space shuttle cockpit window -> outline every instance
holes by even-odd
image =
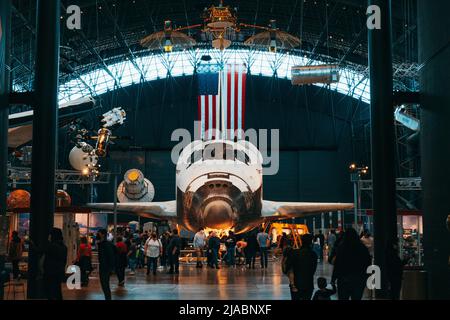
[[[191,153],[189,166],[201,160],[202,160],[202,156],[203,150],[195,150],[195,151]]]
[[[207,145],[203,151],[203,160],[234,160],[234,151],[233,146],[225,143],[212,143],[208,145]]]
[[[234,153],[234,159],[241,162],[247,164],[245,165],[249,165],[250,160],[249,156],[243,151],[241,150],[235,150]]]

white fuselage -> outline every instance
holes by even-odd
[[[236,142],[225,140],[219,140],[201,141],[197,140],[185,147],[181,153],[176,168],[177,209],[178,222],[188,229],[194,231],[201,227],[206,227],[214,229],[233,229],[238,232],[251,227],[260,222],[262,194],[262,156],[258,149],[252,144],[243,140]]]

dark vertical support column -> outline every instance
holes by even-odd
[[[7,172],[8,142],[8,118],[9,110],[8,106],[9,102],[10,79],[9,72],[7,68],[10,64],[10,28],[11,4],[9,0],[0,0],[0,216],[6,215],[7,206],[6,202],[7,184]],[[8,234],[4,230],[6,229],[7,221],[0,218],[0,269],[3,267],[5,260],[7,240]],[[3,288],[0,288],[0,300],[3,300]]]
[[[420,145],[423,196],[424,256],[424,262],[428,277],[428,299],[450,299],[450,233],[446,228],[446,220],[450,212],[450,91],[450,20],[447,16],[450,12],[450,1],[432,1],[418,0],[418,27],[419,61],[422,66],[420,78],[421,102],[421,147]]]
[[[37,39],[35,84],[34,82],[35,99],[33,123],[33,144],[32,167],[31,202],[30,234],[31,238],[38,247],[46,243],[50,229],[53,225],[53,219],[55,207],[55,177],[57,134],[58,94],[60,27],[60,1],[39,0],[37,4]],[[28,297],[32,299],[44,298],[42,285],[37,278],[39,255],[32,249],[30,253],[29,264]]]
[[[368,48],[370,75],[371,103],[371,138],[373,193],[374,225],[374,244],[375,264],[381,268],[381,289],[376,293],[380,297],[387,297],[388,281],[386,274],[386,261],[385,253],[387,244],[397,237],[396,223],[395,184],[395,146],[393,100],[392,52],[391,31],[391,0],[369,0],[369,5],[376,5],[380,8],[381,18],[381,29],[369,30],[368,35],[369,48]]]
[[[10,81],[9,72],[6,67],[10,65],[10,53],[9,49],[10,39],[10,25],[11,3],[9,0],[0,0],[0,80],[0,215],[6,214],[7,171],[7,160],[8,152],[7,148],[8,142],[8,119],[9,109],[8,107],[9,101]]]

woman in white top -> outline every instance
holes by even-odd
[[[162,245],[160,241],[157,237],[156,233],[152,233],[151,237],[146,241],[144,249],[145,254],[147,258],[147,275],[149,275],[150,271],[151,267],[154,275],[156,275],[157,266],[158,258],[162,253]]]

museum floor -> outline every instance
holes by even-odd
[[[139,270],[135,276],[127,276],[125,288],[117,287],[117,277],[111,277],[111,287],[113,295],[113,299],[122,300],[132,299],[133,300],[153,299],[170,300],[168,299],[181,300],[235,299],[239,300],[243,299],[268,300],[272,299],[281,300],[286,300],[290,299],[288,280],[282,273],[279,263],[270,263],[268,270],[263,270],[259,268],[248,270],[240,266],[233,268],[223,267],[218,270],[207,268],[198,269],[193,265],[180,265],[180,275],[170,275],[159,271],[156,277],[152,275],[147,277],[144,270]],[[103,298],[98,279],[93,277],[90,282],[88,289],[76,290],[64,290],[64,299],[85,299],[94,300]],[[316,273],[316,277],[323,276],[330,277],[331,269],[328,264],[320,264]]]
[[[198,269],[193,265],[180,265],[180,275],[169,275],[159,269],[157,276],[146,276],[144,268],[137,271],[135,276],[127,275],[125,287],[118,287],[117,277],[113,275],[111,279],[112,300],[220,300],[232,299],[237,300],[289,300],[290,296],[287,277],[281,273],[280,262],[269,262],[269,268],[263,271],[258,265],[256,269],[248,270],[241,266],[233,268],[223,267],[219,270],[207,268]],[[90,279],[89,287],[78,290],[70,290],[63,286],[63,296],[65,300],[104,300],[97,274],[93,274]],[[317,268],[316,277],[322,276],[330,279],[332,268],[328,263],[320,263]],[[16,294],[16,299],[23,299],[23,294]],[[6,299],[13,299],[11,295]]]

